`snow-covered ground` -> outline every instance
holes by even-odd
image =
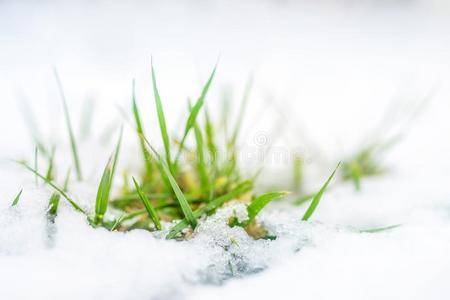
[[[77,3],[49,1],[44,3],[0,1],[0,266],[0,299],[7,299],[215,299],[282,298],[291,299],[449,299],[450,289],[446,279],[450,276],[450,194],[447,188],[450,177],[450,120],[450,8],[446,1],[331,1],[306,1],[177,1],[170,4],[138,2],[82,1]],[[92,206],[100,171],[113,147],[103,139],[106,128],[115,133],[119,125],[110,122],[122,117],[116,106],[129,110],[132,78],[136,78],[138,100],[148,115],[146,124],[150,137],[159,142],[149,82],[150,54],[154,61],[170,127],[176,127],[187,96],[195,96],[220,54],[219,70],[207,104],[213,109],[218,109],[220,96],[226,86],[233,87],[234,95],[239,98],[250,73],[254,73],[255,81],[242,141],[243,151],[251,151],[271,140],[282,153],[297,147],[307,155],[308,187],[316,189],[337,161],[348,155],[375,133],[382,138],[399,131],[408,133],[384,160],[391,172],[385,176],[364,181],[362,192],[358,193],[349,185],[339,185],[327,193],[310,223],[299,222],[303,209],[274,204],[261,213],[261,219],[279,238],[274,241],[251,240],[240,228],[228,228],[223,221],[231,209],[225,208],[200,225],[196,238],[184,243],[157,239],[149,232],[136,230],[126,234],[91,228],[82,217],[64,204],[54,227],[46,223],[45,212],[51,190],[41,185],[36,187],[32,176],[6,159],[33,159],[33,146],[19,110],[24,101],[32,106],[40,132],[47,140],[65,144],[56,151],[60,174],[71,162],[58,95],[52,74],[52,64],[59,69],[78,132],[85,99],[95,99],[95,136],[84,141],[79,149],[90,182],[82,185],[73,182],[70,194],[88,206]],[[288,162],[268,161],[259,186],[281,184],[288,179]],[[126,128],[121,167],[136,168],[136,137]],[[420,101],[431,95],[432,99],[419,117],[404,127],[405,121]],[[374,234],[358,233],[356,229],[374,228],[394,224],[404,224],[393,230]],[[10,202],[22,187],[24,191],[18,206],[10,208]],[[392,126],[383,118],[387,111],[394,112]],[[261,161],[248,160],[246,165],[253,166]]]

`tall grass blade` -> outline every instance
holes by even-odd
[[[201,131],[197,124],[194,128],[197,147],[196,146],[197,158],[197,168],[200,180],[201,190],[204,195],[208,195],[210,190],[210,183],[205,160],[204,149],[203,139]]]
[[[253,221],[263,208],[273,200],[284,196],[288,194],[288,192],[282,191],[280,192],[270,192],[262,195],[254,199],[247,208],[248,215],[248,219],[245,223],[245,225],[249,224]]]
[[[252,188],[252,181],[245,181],[237,186],[234,190],[224,195],[214,199],[206,204],[204,207],[199,208],[194,212],[194,216],[197,218],[201,217],[203,214],[212,212],[221,206],[226,202],[231,200],[251,190]],[[189,225],[188,219],[184,219],[172,228],[166,237],[166,239],[170,239],[174,238],[184,229]]]
[[[79,156],[78,154],[78,150],[76,142],[71,123],[71,121],[66,99],[60,79],[57,71],[55,67],[54,70],[53,68],[55,78],[57,83],[60,95],[63,105],[64,112],[66,124],[70,140],[71,148],[73,156],[77,178],[80,182],[82,179],[82,175]]]
[[[143,155],[144,161],[146,168],[146,173],[148,177],[152,173],[151,158],[150,154],[147,149],[145,145],[145,141],[143,137],[145,136],[141,120],[140,113],[139,109],[136,102],[135,89],[135,82],[133,79],[132,88],[132,107],[136,128],[139,138],[141,150]]]
[[[154,72],[153,62],[151,62],[151,66],[152,80],[154,95],[155,103],[158,117],[159,125],[163,142],[165,151],[167,165],[169,166],[170,170],[172,170],[171,154],[170,149],[170,141],[169,136],[167,131],[166,120],[165,118],[160,96],[157,88],[155,70]]]
[[[320,201],[323,194],[329,183],[334,176],[341,163],[339,162],[335,169],[325,183],[321,188],[318,193],[314,196],[312,201],[310,205],[305,213],[302,218],[303,221],[307,221],[312,215],[317,207]]]
[[[22,188],[16,196],[11,205],[12,206],[16,206],[18,203],[20,199],[20,197],[23,191],[23,190]]]
[[[135,187],[140,199],[141,199],[150,218],[153,222],[157,230],[161,230],[161,225],[160,220],[154,208],[151,204],[149,199],[148,198],[144,193],[137,182],[134,177],[132,179],[134,183]]]
[[[197,117],[200,111],[204,104],[204,101],[209,89],[214,77],[217,67],[217,62],[208,80],[204,86],[202,90],[201,94],[194,105],[190,111],[189,117],[188,117],[184,131],[176,157],[174,164],[176,166],[184,146],[187,137],[190,130],[195,126]]]

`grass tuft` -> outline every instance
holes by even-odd
[[[212,121],[206,107],[205,100],[218,68],[216,63],[196,102],[188,107],[186,122],[179,132],[169,134],[162,102],[157,86],[155,70],[152,61],[151,68],[151,76],[154,99],[163,146],[163,156],[154,148],[145,135],[143,123],[147,121],[141,113],[136,98],[135,83],[133,79],[131,109],[143,159],[141,164],[144,171],[139,178],[131,176],[129,170],[123,170],[123,185],[115,199],[110,196],[116,171],[122,139],[122,128],[117,143],[104,168],[98,187],[93,211],[87,212],[67,194],[70,175],[70,168],[61,189],[55,182],[55,147],[44,157],[49,160],[45,176],[40,173],[37,163],[39,153],[35,148],[35,162],[33,167],[25,163],[21,163],[26,169],[33,173],[36,179],[41,179],[54,190],[49,200],[47,215],[48,220],[53,224],[57,215],[61,197],[68,201],[74,209],[84,214],[92,227],[101,227],[111,230],[128,231],[139,228],[150,230],[162,230],[162,222],[175,222],[166,235],[167,239],[188,239],[198,225],[199,219],[207,217],[221,207],[229,202],[249,203],[247,207],[248,219],[241,223],[234,217],[230,218],[228,226],[243,226],[248,235],[256,239],[276,239],[270,235],[262,223],[256,222],[257,216],[272,201],[289,193],[282,191],[268,192],[254,197],[254,183],[263,166],[245,173],[239,164],[237,140],[242,129],[243,118],[248,104],[253,78],[248,79],[236,121],[230,126],[229,104],[225,103],[221,118],[217,124]],[[293,168],[292,186],[298,198],[291,204],[301,204],[312,200],[301,220],[307,221],[313,215],[324,193],[339,167],[339,163],[320,190],[314,194],[307,194],[302,190],[303,172],[303,164],[302,157],[296,155]],[[77,179],[82,181],[82,176],[76,141],[73,132],[67,103],[59,77],[55,68],[55,75],[64,109],[65,120],[70,142]],[[372,155],[363,154],[358,162],[358,168],[370,166],[366,161],[372,162]],[[349,173],[353,180],[373,171],[365,169],[360,173],[353,171]],[[115,208],[111,215],[117,214],[107,221],[105,217],[109,207]],[[364,230],[360,232],[376,232],[389,229],[393,227]],[[12,205],[17,205],[22,191],[20,191]],[[348,164],[345,160],[343,173],[345,177]],[[225,161],[218,158],[218,153],[224,154]],[[193,132],[194,138],[192,144],[188,137]],[[169,136],[178,136],[179,140],[171,140]],[[181,154],[190,159],[180,161]],[[204,109],[204,118],[200,118],[201,109]]]

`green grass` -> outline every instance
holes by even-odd
[[[135,122],[136,130],[137,131],[140,144],[140,147],[143,155],[145,167],[146,167],[146,175],[151,177],[152,171],[151,156],[146,147],[145,142],[145,136],[140,114],[140,111],[138,106],[136,102],[135,87],[135,82],[133,79],[132,88],[132,109]]]
[[[137,182],[133,176],[133,181],[137,192],[138,192],[139,197],[142,201],[148,214],[148,215],[153,222],[157,230],[161,230],[161,225],[159,217],[156,211],[150,202],[148,198],[144,193]]]
[[[121,142],[122,138],[122,129],[121,129],[119,138],[114,152],[109,159],[102,176],[98,188],[96,199],[95,211],[94,224],[98,225],[103,222],[103,219],[108,207],[109,196],[111,191],[117,163],[119,155]]]
[[[48,185],[61,194],[70,204],[75,210],[80,212],[86,215],[88,215],[86,211],[70,197],[68,195],[64,190],[63,188],[58,187],[58,185],[51,180],[48,179],[43,175],[33,168],[27,165],[26,163],[22,162],[16,162],[18,163],[24,167],[29,171],[40,178],[41,179]]]
[[[294,157],[293,170],[293,190],[297,192],[300,192],[302,188],[303,184],[303,158],[299,155],[295,155]]]
[[[363,230],[359,230],[360,233],[377,233],[386,231],[397,228],[401,226],[401,224],[395,224],[397,225],[392,225],[383,227],[367,229]]]
[[[81,181],[82,179],[81,165],[78,153],[78,149],[74,133],[73,132],[69,111],[65,95],[62,84],[57,71],[54,67],[53,71],[60,95],[61,100],[63,104],[63,108],[66,124],[67,129],[70,141],[71,148],[76,172],[78,180]]]
[[[230,201],[247,204],[248,219],[241,223],[230,219],[229,226],[242,226],[252,238],[272,239],[277,237],[269,236],[257,217],[270,202],[286,195],[289,192],[268,190],[260,193],[255,191],[255,181],[262,167],[245,172],[239,164],[238,155],[240,150],[237,141],[241,131],[244,117],[249,102],[253,78],[249,79],[245,87],[243,97],[237,109],[237,118],[232,118],[229,103],[222,110],[222,116],[219,122],[215,122],[206,107],[206,97],[210,92],[217,68],[217,63],[213,68],[196,101],[186,112],[186,121],[179,132],[171,132],[168,127],[161,98],[158,90],[155,69],[152,62],[151,69],[151,82],[157,119],[151,120],[147,118],[148,112],[141,111],[137,103],[134,80],[132,86],[131,109],[135,131],[140,150],[141,169],[134,173],[124,169],[122,176],[124,184],[120,187],[113,186],[115,195],[111,196],[122,140],[122,129],[114,149],[107,162],[98,184],[96,196],[92,200],[95,205],[92,212],[85,210],[69,195],[68,188],[71,173],[69,168],[62,188],[57,183],[55,160],[55,147],[47,148],[52,150],[46,158],[47,168],[45,174],[41,174],[36,163],[33,168],[26,163],[21,163],[25,168],[53,189],[48,206],[47,217],[52,223],[57,215],[61,196],[76,210],[84,214],[92,227],[103,227],[112,231],[128,231],[138,228],[167,232],[166,239],[188,239],[198,225],[200,219],[206,218]],[[295,156],[293,170],[292,188],[297,198],[292,204],[302,204],[312,200],[302,219],[308,221],[316,210],[323,195],[335,174],[340,164],[336,168],[318,192],[313,194],[303,194],[303,158]],[[78,180],[83,180],[75,137],[74,138],[68,107],[58,75],[55,69],[55,75],[63,105],[65,122],[69,136],[75,172]],[[159,137],[146,137],[145,125],[159,127]],[[162,140],[162,152],[153,147],[155,139]],[[39,152],[35,151],[35,163],[38,159]],[[224,155],[227,159],[221,160],[217,154]],[[180,161],[181,155],[190,159]],[[171,140],[171,136],[181,138]]]
[[[165,176],[167,177],[172,188],[180,205],[182,211],[192,228],[194,228],[197,226],[197,222],[196,218],[193,214],[192,210],[185,196],[181,190],[176,180],[172,174],[171,171],[166,163],[154,149],[154,148],[149,145],[156,156],[158,160],[158,164],[161,166]]]
[[[38,170],[38,147],[36,146],[34,150],[34,169],[37,170]],[[38,183],[38,178],[39,177],[35,176],[35,184],[37,187]]]
[[[176,157],[174,165],[177,165],[179,159],[181,154],[184,147],[185,142],[190,130],[195,126],[197,117],[200,111],[204,104],[205,98],[211,85],[213,79],[215,75],[217,67],[217,63],[208,80],[204,86],[200,95],[195,104],[191,109],[186,123],[184,131]]]
[[[253,200],[247,207],[248,216],[248,220],[246,221],[244,226],[249,224],[253,221],[263,208],[273,200],[284,196],[288,194],[288,192],[281,191],[283,192],[271,192],[261,195]]]
[[[47,218],[53,223],[57,215],[60,199],[60,194],[57,192],[53,192],[49,200],[49,203],[47,211]]]
[[[383,175],[387,171],[380,158],[393,146],[399,141],[399,135],[385,141],[376,141],[360,149],[353,155],[343,161],[342,166],[342,179],[345,181],[352,181],[354,186],[357,191],[361,190],[361,182],[363,178]]]
[[[18,203],[20,199],[20,197],[23,191],[23,189],[21,189],[14,199],[11,205],[12,206],[16,206]]]
[[[54,191],[51,196],[49,200],[49,203],[47,211],[47,218],[52,224],[55,221],[58,211],[61,195],[58,191]],[[65,178],[64,183],[62,190],[65,192],[67,192],[69,182],[70,178],[70,168],[67,173]],[[51,180],[48,177],[47,178],[47,180]]]
[[[156,78],[155,71],[153,65],[153,61],[151,64],[152,83],[153,87],[154,97],[157,113],[158,119],[161,135],[163,141],[166,158],[166,162],[170,169],[172,168],[171,156],[169,135],[167,129],[166,121],[162,104],[160,96],[158,90],[156,82]]]
[[[314,196],[310,205],[304,214],[302,218],[303,221],[307,221],[312,216],[316,209],[322,197],[322,196],[330,182],[334,176],[341,163],[338,163],[338,164],[332,173],[324,184],[315,196]]]
[[[197,162],[197,169],[199,176],[201,188],[202,195],[208,195],[212,187],[211,187],[205,159],[205,152],[204,154],[205,149],[203,139],[202,133],[198,125],[195,125],[194,131],[195,131],[196,146]]]
[[[55,147],[52,147],[51,153],[49,158],[48,159],[48,165],[45,177],[47,178],[45,179],[52,180],[54,177],[54,173],[53,175],[54,169],[54,163],[55,151],[56,151]],[[37,167],[35,164],[35,168],[37,171]]]
[[[226,202],[236,198],[251,190],[253,184],[249,181],[245,181],[237,186],[235,189],[230,192],[211,201],[203,207],[199,208],[194,213],[194,217],[198,218],[205,214],[211,213],[212,212],[223,205]],[[187,219],[184,219],[172,228],[166,238],[169,239],[175,238],[182,230],[188,227],[189,223]]]

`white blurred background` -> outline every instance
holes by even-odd
[[[62,79],[76,129],[80,131],[83,106],[86,101],[95,101],[94,126],[97,133],[112,128],[110,121],[122,119],[117,106],[129,111],[132,78],[136,78],[138,102],[149,117],[144,121],[151,138],[159,142],[150,81],[150,56],[154,59],[160,90],[171,129],[176,129],[181,111],[185,111],[187,97],[195,98],[219,56],[220,60],[216,80],[207,101],[212,110],[220,110],[220,96],[231,90],[236,108],[242,95],[245,84],[251,73],[255,79],[245,125],[247,143],[251,143],[256,135],[262,133],[288,146],[303,148],[313,162],[318,148],[329,162],[339,159],[352,152],[378,129],[380,137],[406,119],[422,100],[432,95],[433,99],[418,119],[401,130],[409,133],[405,142],[395,149],[399,154],[392,159],[397,164],[437,165],[450,149],[448,112],[450,107],[450,6],[447,1],[344,1],[201,1],[0,1],[0,154],[2,158],[32,155],[33,145],[19,109],[26,102],[35,114],[37,126],[48,141],[66,141],[61,105],[51,67],[56,66]],[[393,110],[395,122],[382,125],[385,115]]]

